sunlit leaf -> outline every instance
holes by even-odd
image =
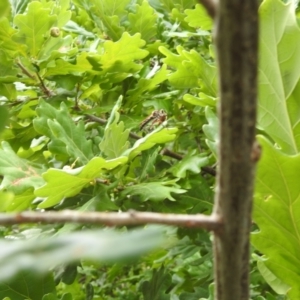
[[[37,57],[38,54],[42,46],[45,41],[45,35],[48,35],[51,27],[55,25],[57,18],[55,15],[51,15],[51,9],[44,8],[43,4],[37,1],[32,1],[28,6],[28,10],[26,14],[15,16],[14,22],[20,31],[14,37],[15,40],[24,44],[28,46],[28,50],[33,57]]]

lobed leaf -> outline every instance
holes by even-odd
[[[127,186],[121,194],[122,197],[128,196],[126,197],[138,196],[141,202],[149,201],[153,201],[158,202],[168,199],[169,200],[175,201],[175,200],[170,193],[180,194],[185,193],[186,190],[178,188],[178,185],[176,185],[174,180],[169,181],[153,182],[137,184],[132,186]]]
[[[61,154],[69,156],[74,160],[78,159],[81,164],[87,163],[94,155],[92,149],[92,143],[85,138],[85,132],[84,123],[80,120],[76,126],[69,113],[67,106],[62,102],[59,110],[42,100],[36,110],[38,117],[33,120],[33,124],[36,131],[51,138],[51,142],[49,144],[49,150],[55,154]]]
[[[129,13],[128,18],[130,22],[130,30],[129,28],[130,33],[140,33],[143,40],[147,42],[151,41],[156,36],[157,28],[156,30],[157,15],[154,9],[149,5],[148,1],[144,0],[141,5],[136,5],[136,12],[134,13]]]
[[[176,48],[178,55],[174,54],[166,48],[161,46],[159,48],[160,52],[167,57],[162,61],[168,65],[177,70],[174,73],[170,74],[168,78],[171,84],[178,88],[190,88],[197,87],[201,86],[202,91],[211,96],[216,96],[217,82],[217,75],[215,66],[208,64],[200,54],[193,50],[189,51],[184,50],[182,46],[177,46]]]
[[[127,157],[120,157],[116,159],[111,160],[107,160],[107,161],[100,157],[95,157],[84,166],[76,169],[67,170],[51,169],[47,170],[43,175],[44,180],[47,181],[45,185],[35,190],[35,195],[40,197],[44,197],[46,198],[43,202],[39,204],[38,208],[47,208],[53,206],[57,204],[66,197],[71,197],[77,195],[85,186],[89,184],[107,170],[111,170],[127,162]]]
[[[16,15],[14,22],[17,27],[18,27],[19,31],[14,37],[13,39],[26,45],[31,56],[37,58],[39,52],[43,45],[45,41],[45,36],[49,35],[49,31],[51,27],[55,25],[57,20],[57,16],[51,14],[51,10],[43,7],[45,6],[40,2],[34,1],[28,4],[28,9],[26,14]]]

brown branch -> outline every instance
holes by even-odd
[[[38,78],[40,83],[40,87],[43,92],[47,97],[51,97],[52,96],[52,92],[47,88],[43,80],[38,72],[36,72],[36,74]]]
[[[213,0],[199,0],[199,2],[203,5],[207,12],[209,16],[213,19],[214,19],[216,15],[217,3]]]
[[[258,1],[248,0],[223,0],[219,2],[215,28],[217,56],[219,71],[219,91],[220,95],[219,114],[220,123],[219,127],[220,137],[218,156],[219,160],[214,212],[220,216],[224,226],[220,232],[214,236],[215,277],[216,283],[215,289],[216,293],[215,298],[219,300],[230,300],[234,299],[249,300],[249,241],[251,226],[251,216],[253,192],[255,163],[259,158],[259,147],[253,147],[255,134],[258,56]]]
[[[24,67],[20,61],[17,61],[16,63],[18,67],[23,71],[21,72],[27,76],[32,79],[36,79],[34,75],[33,75]]]
[[[51,223],[63,223],[70,222],[88,224],[102,224],[110,226],[136,225],[149,224],[158,224],[188,227],[201,228],[212,231],[217,231],[222,225],[221,221],[214,215],[209,216],[200,214],[189,215],[185,214],[168,214],[148,212],[140,212],[132,211],[119,213],[93,212],[84,212],[65,210],[66,211],[54,212],[24,212],[12,214],[0,214],[0,225],[9,225],[25,223],[34,223],[39,222],[48,224]]]

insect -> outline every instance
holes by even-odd
[[[161,124],[167,119],[167,115],[165,111],[162,109],[158,110],[155,110],[146,118],[141,122],[140,126],[140,130],[144,130],[142,129],[146,127],[145,126],[151,122],[149,129],[152,130],[154,125],[156,124],[160,125]]]

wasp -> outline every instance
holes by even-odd
[[[141,122],[140,126],[140,130],[144,130],[142,129],[146,127],[145,126],[151,122],[149,129],[152,130],[154,125],[156,124],[159,125],[163,123],[167,118],[167,116],[166,112],[162,109],[158,110],[155,110],[146,118]]]

